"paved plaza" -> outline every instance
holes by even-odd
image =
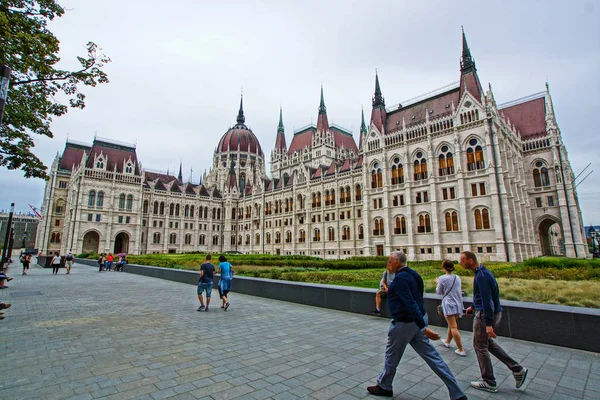
[[[224,313],[216,300],[210,312],[199,312],[194,286],[124,273],[108,272],[99,273],[94,267],[75,265],[72,274],[53,276],[50,269],[32,268],[29,276],[21,276],[19,266],[12,266],[8,274],[15,277],[8,289],[0,291],[0,300],[14,304],[0,323],[0,399],[234,399],[351,399],[373,398],[366,393],[366,386],[374,383],[382,368],[388,320],[236,294],[234,281],[230,310]],[[504,366],[496,366],[500,393],[493,394],[467,389],[468,399],[600,399],[600,358],[597,354],[501,338],[500,343],[515,358],[530,369],[528,381],[521,390],[514,389],[514,380]],[[396,399],[448,399],[446,387],[410,348],[402,360],[394,385]],[[436,346],[464,388],[480,375],[470,344],[467,358],[460,358],[437,342]],[[470,343],[471,333],[462,332],[465,343]],[[546,330],[551,335],[551,327],[531,327]]]

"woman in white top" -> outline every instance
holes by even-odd
[[[466,356],[463,346],[461,337],[458,328],[458,320],[463,314],[463,306],[461,282],[460,277],[454,274],[454,263],[450,260],[443,260],[442,267],[445,274],[436,279],[436,293],[443,295],[442,304],[443,313],[448,324],[448,332],[446,340],[441,339],[442,344],[448,349],[453,338],[458,348],[455,353],[460,356]]]
[[[61,258],[59,254],[59,252],[57,252],[55,256],[54,256],[52,260],[53,274],[58,274],[61,262]]]

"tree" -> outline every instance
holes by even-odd
[[[85,105],[85,95],[79,90],[83,86],[93,86],[110,82],[102,67],[111,60],[92,41],[86,44],[87,55],[76,57],[82,67],[73,71],[57,69],[55,65],[60,61],[59,52],[59,41],[47,27],[48,22],[64,15],[65,9],[54,0],[0,0],[0,65],[6,65],[12,70],[8,95],[3,122],[0,128],[0,165],[12,169],[22,169],[26,178],[37,177],[47,179],[46,166],[32,153],[35,135],[54,137],[50,127],[53,117],[63,116],[71,108],[83,109]]]

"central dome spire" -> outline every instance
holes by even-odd
[[[240,100],[240,106],[239,111],[237,117],[237,124],[240,125],[244,125],[245,121],[245,118],[243,108],[243,92],[242,92]]]

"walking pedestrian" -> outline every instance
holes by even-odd
[[[437,340],[441,337],[427,327],[428,318],[424,308],[423,294],[424,286],[421,276],[415,271],[406,266],[406,255],[400,251],[390,253],[387,263],[388,272],[396,274],[393,282],[389,285],[387,299],[388,307],[393,320],[388,331],[388,340],[385,355],[384,370],[377,380],[377,385],[368,387],[368,392],[376,396],[393,397],[393,380],[398,366],[406,348],[409,344],[437,375],[442,379],[449,391],[450,399],[455,400],[463,400],[468,399],[458,384],[454,376],[429,339]]]
[[[209,253],[206,257],[205,261],[200,267],[200,274],[198,283],[197,292],[198,298],[200,302],[200,306],[198,307],[197,311],[209,311],[209,306],[211,298],[212,290],[215,268],[211,261],[211,256]],[[206,292],[206,305],[204,304],[203,295],[204,292]]]
[[[109,253],[106,257],[105,267],[107,271],[111,271],[112,269],[113,264],[114,260],[114,257],[112,253]]]
[[[60,253],[58,252],[56,252],[51,262],[53,267],[53,274],[56,275],[57,275],[60,267],[61,261]]]
[[[453,338],[458,348],[454,352],[461,357],[467,356],[463,346],[461,337],[458,328],[458,320],[463,316],[463,306],[461,280],[459,276],[452,274],[455,268],[454,263],[450,260],[443,260],[442,265],[445,274],[436,279],[436,293],[444,295],[441,302],[442,312],[448,324],[447,340],[441,339],[442,344],[446,347],[450,349],[450,344]]]
[[[475,254],[469,251],[461,252],[460,263],[464,267],[475,272],[473,287],[473,305],[466,310],[467,316],[474,313],[473,330],[473,348],[476,354],[482,377],[477,381],[471,382],[471,387],[493,393],[497,392],[497,383],[493,371],[490,353],[503,363],[512,371],[516,384],[517,389],[523,385],[527,376],[528,369],[523,367],[506,353],[494,340],[497,336],[495,332],[501,322],[502,308],[500,303],[498,283],[491,271],[479,263]]]
[[[218,272],[220,275],[220,279],[218,285],[219,295],[222,301],[221,308],[226,312],[230,306],[230,304],[227,297],[231,289],[232,283],[233,273],[233,269],[231,264],[229,263],[224,255],[219,256],[219,268]]]
[[[23,254],[22,264],[23,266],[23,270],[22,275],[27,275],[28,270],[29,270],[31,259],[31,254]]]
[[[105,258],[105,253],[101,253],[97,261],[97,262],[99,265],[99,272],[102,272],[104,268]]]
[[[67,272],[67,274],[70,274],[71,269],[74,263],[74,257],[71,252],[72,251],[69,251],[66,256],[65,259],[65,264]]]

